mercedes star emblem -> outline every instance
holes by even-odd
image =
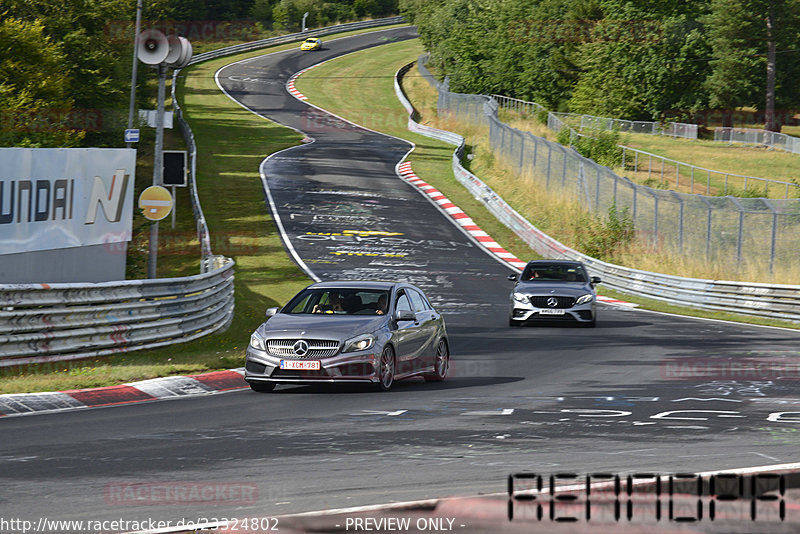
[[[293,346],[293,351],[296,356],[301,357],[305,356],[309,350],[309,346],[306,341],[301,339],[296,342]]]

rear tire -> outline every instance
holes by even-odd
[[[440,382],[446,379],[450,361],[449,349],[447,343],[444,339],[441,339],[437,345],[436,354],[434,362],[434,372],[424,374],[423,377],[426,382]]]
[[[381,354],[378,372],[378,376],[379,380],[377,384],[378,391],[389,391],[394,381],[395,369],[395,357],[393,348],[388,344],[383,350]]]
[[[273,391],[276,385],[275,383],[269,382],[250,382],[249,384],[251,389],[256,392],[261,393],[267,393]]]

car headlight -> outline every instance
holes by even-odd
[[[514,293],[513,296],[513,300],[514,300],[520,303],[525,304],[529,303],[529,299],[527,295],[520,293]]]
[[[576,304],[577,305],[587,303],[592,301],[593,299],[593,295],[591,294],[586,294],[577,298],[575,305]]]
[[[265,344],[265,339],[260,336],[256,331],[251,336],[250,341],[250,345],[254,348],[262,351],[266,351]]]
[[[376,340],[375,336],[371,334],[363,334],[365,335],[360,335],[345,341],[344,346],[343,353],[366,350],[372,347]]]

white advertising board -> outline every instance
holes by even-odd
[[[0,254],[6,254],[125,242],[131,239],[134,199],[135,149],[75,148],[0,148]]]

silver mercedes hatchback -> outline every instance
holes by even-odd
[[[305,288],[281,308],[269,308],[266,313],[268,319],[252,334],[246,354],[245,379],[254,391],[269,392],[279,383],[363,382],[373,383],[381,391],[389,390],[395,380],[421,375],[427,381],[440,381],[445,379],[449,368],[450,354],[444,319],[432,306],[422,290],[410,284],[398,282],[341,281],[316,283]]]
[[[602,281],[599,277],[590,277],[583,263],[578,261],[558,260],[535,260],[528,263],[520,276],[510,275],[508,280],[517,281],[510,298],[509,326],[519,326],[527,322],[544,321],[569,321],[591,327],[596,326],[596,294],[594,286]]]

